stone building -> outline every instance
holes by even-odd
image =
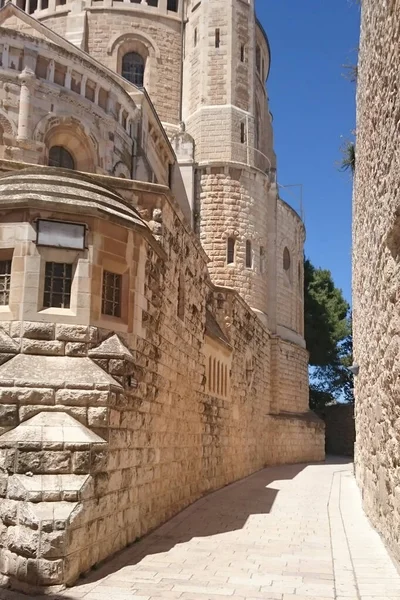
[[[16,0],[0,9],[0,571],[5,582],[24,589],[71,584],[82,573],[151,530],[202,495],[270,464],[319,460],[324,458],[324,424],[308,410],[308,357],[303,336],[303,248],[305,233],[300,217],[278,197],[271,119],[265,85],[270,63],[269,41],[255,16],[253,1],[103,0]]]
[[[354,362],[359,365],[359,373],[355,380],[356,418],[356,443],[355,460],[357,480],[362,491],[364,506],[368,515],[383,536],[396,557],[400,558],[399,512],[400,508],[399,477],[400,438],[399,385],[400,368],[399,353],[400,296],[399,292],[400,262],[399,156],[398,149],[398,138],[400,99],[398,91],[398,65],[400,61],[399,31],[400,23],[400,0],[389,0],[382,2],[363,0],[357,100],[357,144],[353,215],[353,322]]]

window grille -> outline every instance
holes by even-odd
[[[123,56],[122,63],[122,76],[129,81],[139,87],[143,87],[145,63],[143,57],[139,54],[135,52],[129,52]]]
[[[121,299],[122,277],[120,274],[115,274],[104,270],[103,277],[102,306],[102,313],[106,315],[117,317],[121,317]]]
[[[43,306],[46,308],[50,307],[65,308],[70,308],[71,289],[72,281],[72,264],[66,263],[46,262],[45,269],[45,276],[44,297]]]
[[[75,170],[75,165],[73,157],[67,149],[61,146],[53,146],[49,151],[49,166],[60,167]]]
[[[10,288],[11,280],[11,260],[4,260],[0,262],[0,305],[8,305],[9,303]]]

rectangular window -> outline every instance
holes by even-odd
[[[11,266],[12,260],[2,260],[0,263],[0,305],[8,305],[9,303],[10,288],[11,280]]]
[[[103,275],[102,305],[102,314],[117,317],[121,317],[121,299],[122,277],[120,274],[115,274],[104,270]]]
[[[198,37],[198,31],[196,27],[194,30],[194,47],[198,46],[197,45]]]
[[[252,248],[251,241],[247,240],[246,243],[246,268],[252,268]]]
[[[177,12],[178,10],[178,0],[167,0],[167,10]]]
[[[233,238],[228,238],[227,243],[227,264],[233,264],[235,259],[235,239]]]
[[[46,308],[50,307],[63,308],[70,308],[70,303],[72,279],[72,264],[66,263],[46,262],[45,269],[45,280],[43,306]]]
[[[245,49],[244,45],[241,45],[240,56],[241,63],[242,62],[244,62],[245,58]]]
[[[218,28],[216,29],[215,30],[215,47],[218,48],[220,47],[220,29]]]
[[[245,125],[246,124],[242,123],[240,125],[240,139],[242,144],[245,143],[246,139],[245,130]]]

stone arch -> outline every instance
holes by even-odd
[[[123,161],[118,161],[115,165],[113,169],[113,175],[116,177],[131,179],[131,175],[130,171],[128,167]]]
[[[112,55],[115,49],[123,44],[134,42],[137,42],[147,49],[147,55],[153,55],[157,60],[161,58],[161,53],[159,48],[155,41],[150,36],[143,32],[138,33],[129,33],[117,34],[112,37],[107,48],[107,54]]]
[[[38,141],[44,144],[45,148],[45,155],[44,160],[47,165],[49,149],[54,146],[62,146],[72,155],[75,164],[76,170],[87,172],[95,172],[99,165],[98,154],[98,143],[85,126],[77,119],[73,117],[67,117],[51,116],[43,119],[38,123],[33,136],[34,140]]]
[[[134,53],[138,54],[143,58],[144,64],[144,70],[143,87],[150,88],[151,76],[155,69],[151,67],[160,59],[161,53],[156,43],[147,34],[141,33],[127,33],[116,36],[112,39],[108,47],[108,53],[112,55],[112,67],[118,74],[122,74],[122,65],[123,57],[129,53]]]

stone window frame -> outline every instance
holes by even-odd
[[[80,284],[83,277],[79,277],[78,266],[80,258],[87,259],[88,250],[73,250],[39,246],[37,249],[40,257],[39,276],[39,284],[37,290],[37,312],[41,315],[64,315],[77,316],[80,311],[80,307],[78,306],[78,302],[81,298],[80,289]],[[44,302],[46,267],[48,262],[61,263],[68,263],[72,265],[72,275],[70,295],[70,304],[69,308],[53,307],[45,307]]]
[[[111,316],[121,318],[122,300],[122,274],[109,271],[103,269],[102,278],[102,315]],[[107,312],[107,304],[111,305],[111,312]],[[112,299],[106,297],[111,290],[112,294]]]
[[[69,262],[63,262],[61,263],[53,261],[47,261],[45,265],[45,277],[43,299],[43,304],[44,308],[70,308],[72,283],[73,277],[73,264]],[[62,281],[63,283],[62,290],[58,292],[54,290],[54,286],[57,281]],[[61,296],[62,306],[58,306],[53,303],[55,296]],[[56,266],[58,267],[63,266],[63,271],[62,275],[58,275],[56,272]],[[69,304],[66,306],[63,304]]]
[[[144,43],[139,37],[135,37],[134,32],[127,37],[122,38],[116,49],[115,58],[115,68],[118,74],[119,74],[123,77],[122,72],[123,60],[126,55],[130,53],[134,53],[140,56],[143,60],[144,65],[143,70],[143,81],[142,86],[137,87],[147,88],[150,87],[150,70],[149,66],[151,55],[155,53],[148,43]]]
[[[129,301],[130,279],[130,271],[129,266],[125,260],[118,260],[118,256],[112,258],[104,257],[103,258],[100,265],[101,273],[98,289],[94,290],[94,293],[100,302],[98,319],[101,325],[107,328],[111,325],[120,325],[126,327],[129,325]],[[121,285],[120,316],[115,316],[102,313],[103,297],[103,290],[104,272],[112,273],[121,276]]]
[[[8,302],[4,303],[0,303],[0,311],[9,311],[11,293],[12,289],[12,281],[13,275],[12,271],[13,267],[13,262],[14,248],[0,248],[0,263],[8,263],[9,269],[9,273],[5,274],[0,274],[0,283],[3,275],[8,277],[8,290],[4,293],[8,293]],[[5,292],[1,291],[0,296]]]

